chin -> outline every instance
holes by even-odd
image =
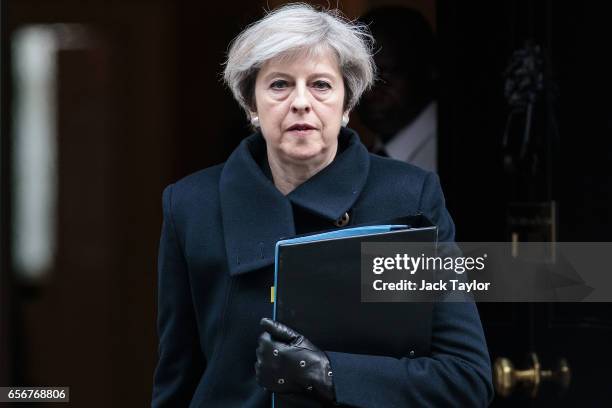
[[[317,147],[304,147],[300,148],[296,148],[288,150],[284,152],[287,157],[293,160],[298,161],[306,161],[314,159],[318,157],[322,157],[323,153],[322,149]]]
[[[295,161],[308,161],[316,158],[320,155],[319,154],[308,152],[291,152],[286,155],[291,159]]]

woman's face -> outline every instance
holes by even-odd
[[[256,112],[252,114],[259,117],[261,130],[267,144],[269,155],[285,163],[300,165],[327,163],[332,161],[337,149],[337,141],[343,113],[344,93],[343,79],[335,56],[328,50],[313,57],[299,56],[289,59],[273,59],[264,64],[257,75],[255,87]]]

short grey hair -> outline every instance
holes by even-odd
[[[254,90],[257,74],[264,63],[276,57],[288,57],[305,52],[309,55],[328,49],[332,50],[337,58],[345,87],[344,109],[349,111],[354,108],[364,91],[371,87],[375,79],[376,69],[373,58],[374,39],[366,25],[348,20],[339,10],[317,10],[313,6],[302,3],[290,3],[268,13],[261,19],[250,25],[235,38],[230,45],[223,75],[225,83],[229,86],[236,100],[247,113],[255,110]]]

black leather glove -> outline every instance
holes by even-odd
[[[257,382],[263,387],[273,392],[280,393],[310,393],[317,397],[327,401],[335,400],[330,362],[326,355],[302,335],[283,324],[264,317],[260,323],[265,331],[259,338],[259,344],[256,351],[257,359],[255,366]]]

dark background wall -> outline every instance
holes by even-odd
[[[180,143],[176,143],[176,45],[177,9],[170,2],[154,1],[96,2],[60,1],[12,1],[7,7],[8,40],[17,29],[34,24],[72,23],[82,25],[88,32],[88,44],[85,48],[60,50],[57,55],[57,187],[56,252],[53,265],[42,281],[29,282],[12,275],[12,317],[9,333],[9,384],[43,384],[70,385],[72,393],[71,398],[75,406],[141,406],[149,399],[151,375],[155,359],[154,309],[156,250],[160,224],[160,188],[173,177],[172,168]],[[15,191],[20,181],[11,177],[9,191]]]
[[[271,8],[284,2],[247,1],[219,2],[154,0],[90,1],[70,0],[6,0],[2,2],[2,109],[1,172],[0,367],[0,385],[70,385],[73,406],[142,406],[149,403],[156,356],[155,313],[156,258],[161,220],[161,192],[164,186],[200,168],[222,162],[241,139],[249,133],[245,117],[219,79],[228,42],[246,25],[259,17],[267,3]],[[450,210],[456,222],[459,240],[506,240],[506,209],[510,196],[503,172],[500,142],[506,116],[502,74],[512,51],[526,38],[535,37],[550,45],[555,77],[562,92],[558,102],[560,130],[551,197],[559,202],[560,240],[608,240],[612,189],[607,165],[611,160],[609,103],[605,101],[611,90],[609,58],[606,53],[609,30],[605,5],[599,2],[556,4],[550,1],[455,2],[451,1],[345,1],[340,4],[349,17],[356,17],[375,5],[400,4],[419,8],[438,31],[441,48],[440,173]],[[12,194],[20,181],[12,178],[12,90],[10,42],[16,30],[29,24],[76,23],[87,27],[91,40],[88,47],[58,52],[57,98],[58,120],[57,250],[53,266],[42,281],[24,281],[12,271],[11,246]],[[572,308],[573,325],[599,319],[585,339],[609,339],[611,324],[603,306],[584,311]],[[491,341],[516,335],[515,327],[504,332],[494,321],[517,321],[517,311],[501,308],[485,311],[487,336]],[[546,344],[517,340],[528,347],[546,348]],[[535,315],[527,309],[530,320],[549,313],[546,309]],[[350,120],[358,130],[365,132],[356,117]],[[494,350],[503,351],[502,343],[492,343]],[[597,358],[599,348],[588,357]],[[551,322],[541,319],[542,328]]]

